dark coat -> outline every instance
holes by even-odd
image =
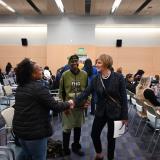
[[[114,108],[110,113],[109,110],[111,109],[108,103],[107,102],[105,93],[100,78],[101,75],[97,75],[91,82],[90,84],[84,92],[82,92],[82,94],[76,98],[75,103],[78,103],[83,100],[88,98],[87,97],[94,91],[96,93],[97,97],[96,107],[95,116],[100,117],[106,116],[111,117],[110,115],[112,111],[113,116],[114,118]],[[121,104],[121,113],[119,118],[117,119],[122,120],[127,120],[128,118],[128,114],[127,99],[125,83],[125,81],[123,77],[123,75],[113,72],[112,71],[110,77],[110,82],[108,86],[106,89],[107,93],[118,102]]]
[[[49,114],[51,109],[55,112],[59,112],[69,108],[69,103],[67,102],[62,103],[62,102],[59,103],[53,99],[48,90],[40,81],[33,81],[23,86],[23,87],[19,86],[16,91],[15,100],[15,109],[13,121],[13,130],[16,136],[25,140],[32,140],[39,139],[53,135],[52,134],[52,130],[50,122],[50,117]]]
[[[160,103],[157,98],[153,90],[151,89],[145,89],[143,95],[144,93],[144,97],[148,100],[149,100],[150,103],[155,106],[160,106]]]

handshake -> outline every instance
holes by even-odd
[[[70,109],[74,109],[75,107],[75,101],[71,99],[69,100],[68,101],[69,105],[70,103]],[[84,103],[84,108],[86,108],[90,105],[90,101],[86,100],[85,105]]]
[[[68,100],[69,105],[70,103],[70,109],[76,108],[75,107],[75,103],[71,98],[70,100]]]

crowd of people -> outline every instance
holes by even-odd
[[[160,106],[160,103],[157,98],[156,85],[159,84],[159,77],[157,74],[154,78],[148,77],[144,77],[144,71],[140,69],[134,74],[128,73],[125,77],[121,66],[114,73],[113,64],[113,60],[111,56],[106,54],[102,54],[97,57],[94,67],[91,59],[87,58],[84,62],[83,67],[79,68],[79,58],[77,54],[69,56],[68,63],[59,69],[57,71],[55,77],[47,65],[42,69],[37,63],[27,58],[23,59],[13,70],[11,63],[7,63],[4,74],[0,68],[0,82],[3,86],[3,80],[7,77],[14,77],[18,86],[16,90],[15,99],[13,125],[13,131],[20,143],[22,150],[17,160],[26,160],[30,158],[33,160],[46,160],[47,148],[47,138],[52,135],[51,120],[50,110],[54,113],[62,112],[62,126],[63,156],[69,156],[71,152],[70,147],[70,136],[73,129],[73,142],[71,148],[73,152],[79,156],[85,156],[80,140],[82,127],[85,122],[85,114],[87,117],[87,112],[88,106],[91,106],[90,114],[94,116],[92,127],[91,136],[96,153],[95,160],[103,160],[104,156],[102,152],[102,148],[100,136],[105,125],[107,124],[108,128],[107,136],[108,144],[108,160],[113,160],[116,140],[113,136],[114,132],[114,120],[121,120],[123,125],[128,126],[128,110],[126,89],[133,93],[137,99],[144,101],[154,106]],[[57,102],[52,96],[50,90],[53,89],[59,89],[59,95],[62,102]]]

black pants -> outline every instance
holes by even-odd
[[[63,148],[67,150],[68,148],[69,150],[69,144],[71,132],[71,130],[68,132],[63,132]],[[74,127],[74,144],[78,146],[80,146],[80,142],[79,144],[80,140],[81,132],[81,128],[80,127],[76,127],[75,129]]]
[[[102,147],[100,137],[102,130],[107,122],[108,125],[108,131],[107,135],[108,143],[108,159],[111,160],[114,158],[115,142],[115,138],[113,138],[114,130],[114,121],[109,119],[105,117],[96,117],[95,115],[95,118],[93,122],[91,135],[92,139],[96,152],[97,153],[101,153],[102,151]]]
[[[95,105],[96,99],[96,94],[94,93],[92,93],[91,104],[91,114],[94,114],[95,112],[95,107],[96,103]]]

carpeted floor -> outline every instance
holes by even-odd
[[[160,144],[158,144],[156,151],[152,157],[150,152],[149,154],[146,150],[148,144],[150,139],[153,132],[153,129],[148,126],[147,126],[143,136],[140,140],[139,136],[137,137],[134,136],[137,124],[137,123],[139,119],[140,118],[136,117],[136,120],[133,126],[131,126],[129,132],[119,138],[117,138],[116,145],[115,156],[115,160],[158,160],[160,159]],[[80,157],[76,155],[72,152],[71,155],[67,157],[63,157],[48,159],[51,160],[93,160],[95,155],[95,153],[94,149],[90,135],[93,119],[94,117],[88,114],[88,117],[86,117],[86,121],[82,128],[81,144],[82,144],[83,151],[85,152],[85,156],[84,157]],[[60,118],[56,117],[53,120],[53,127],[54,133],[52,137],[55,140],[62,140],[62,131]],[[105,126],[101,135],[101,137],[103,148],[103,152],[105,156],[105,160],[107,160],[106,156],[107,154],[107,126]],[[13,144],[12,147],[15,151],[16,156],[19,153],[20,149],[19,147],[15,147]],[[71,136],[70,145],[73,141],[73,137],[71,134]],[[132,116],[129,116],[129,120],[130,118]],[[143,127],[144,123],[142,123]],[[132,113],[134,112],[133,110]],[[140,131],[141,133],[141,128]]]
[[[115,156],[115,160],[156,160],[160,159],[160,154],[156,153],[159,149],[160,147],[160,143],[158,146],[154,155],[151,158],[151,153],[146,152],[146,146],[147,146],[153,132],[153,131],[150,127],[146,127],[146,129],[142,138],[141,140],[138,135],[138,137],[134,137],[136,127],[137,125],[138,117],[136,117],[136,120],[134,124],[126,134],[119,138],[117,138],[116,145]],[[80,157],[72,153],[71,156],[63,158],[53,158],[56,160],[68,159],[69,160],[93,160],[94,158],[95,153],[94,149],[90,135],[92,123],[94,117],[90,115],[88,115],[87,119],[86,117],[86,122],[83,127],[82,130],[81,142],[85,155],[84,157]],[[54,119],[54,132],[53,139],[62,140],[62,133],[61,124],[59,119]],[[107,160],[106,156],[107,154],[107,126],[104,127],[101,137],[103,148],[103,152],[105,156],[105,160]],[[73,140],[73,136],[71,136],[71,139],[70,144],[71,144]],[[144,123],[142,123],[143,127]]]

